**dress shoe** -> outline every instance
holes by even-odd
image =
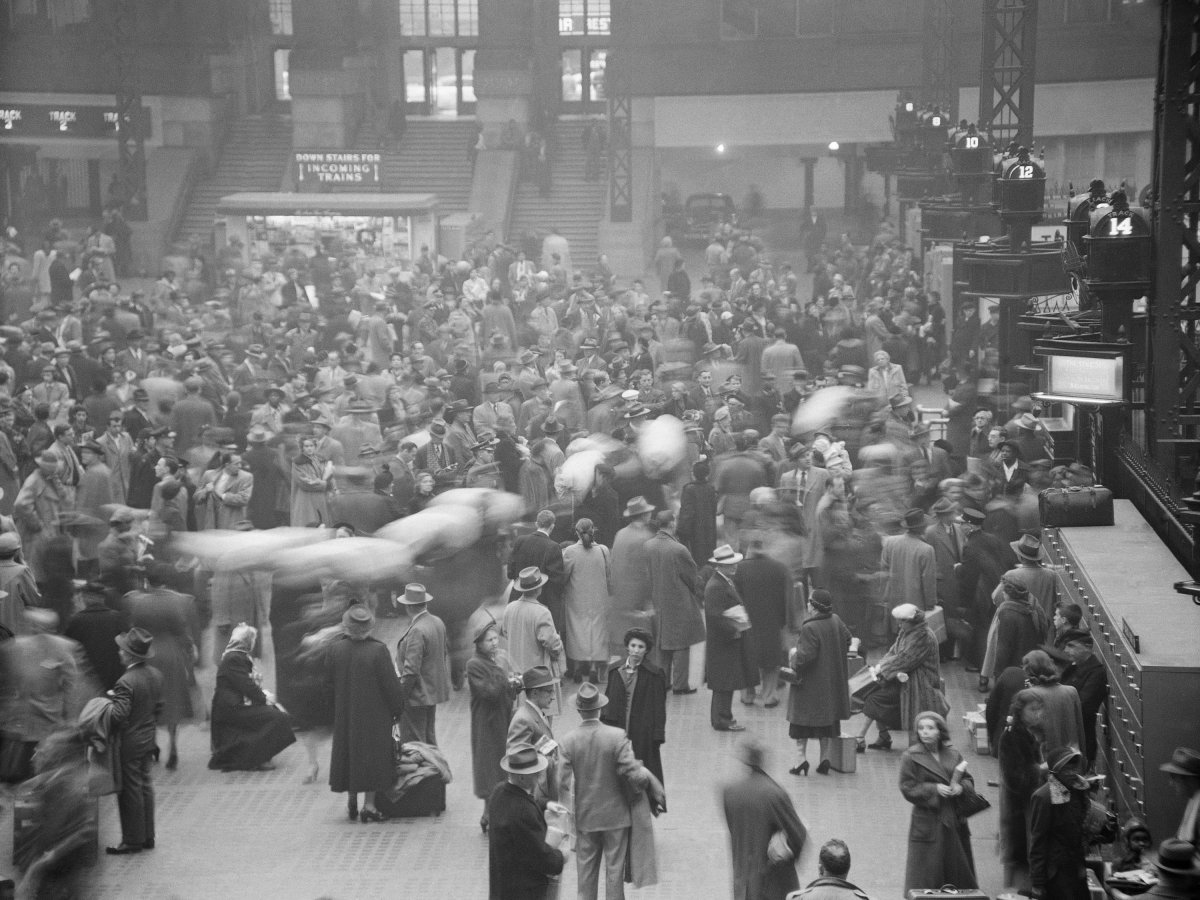
[[[688,695],[697,693],[698,689],[694,688],[688,688],[684,689],[673,689],[671,694],[678,695]]]
[[[976,673],[980,672],[980,667],[976,665],[966,664],[964,667],[966,672],[971,673]]]
[[[123,843],[115,847],[106,847],[106,854],[111,855],[121,855],[136,854],[142,852],[143,848],[141,846],[129,845]]]
[[[884,751],[892,749],[892,741],[889,739],[885,741],[881,740],[877,740],[874,742],[867,745],[867,749],[880,750],[884,750]]]
[[[816,770],[817,773],[821,775],[828,775],[831,768],[831,764],[829,760],[825,759],[820,762]]]
[[[155,847],[155,841],[152,839],[144,842],[143,847],[144,850],[153,850]]]
[[[743,697],[740,701],[743,705],[747,706],[751,706],[755,705],[755,698],[751,697],[749,698]]]
[[[387,816],[376,810],[364,808],[360,814],[360,823],[365,824],[376,822],[382,822],[387,820]]]
[[[715,730],[726,732],[738,732],[745,731],[747,727],[735,722],[727,726],[721,727],[715,727]]]
[[[790,774],[798,776],[807,776],[809,769],[809,763],[807,760],[793,767],[788,770]]]
[[[981,676],[978,682],[978,689],[980,693],[985,694],[989,692],[989,679]]]
[[[773,699],[763,703],[764,708],[768,708],[768,709],[777,707],[779,704],[779,699]]]
[[[357,821],[359,814],[359,809],[357,800],[357,796],[352,796],[348,801],[347,808],[349,821]]]
[[[177,769],[178,765],[178,757],[176,753],[171,753],[165,765],[166,770],[173,771]]]

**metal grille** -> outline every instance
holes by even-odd
[[[955,31],[954,16],[955,0],[925,0],[923,39],[923,72],[922,99],[947,112],[951,121],[958,121],[958,87],[955,75]]]
[[[633,222],[632,103],[630,79],[619,54],[609,50],[606,60],[605,85],[607,100],[609,162],[609,219],[615,223]],[[616,0],[612,4],[614,34],[618,36],[616,44],[623,47],[629,47],[630,17],[629,0]]]
[[[146,221],[147,215],[145,143],[139,76],[139,47],[144,46],[138,35],[134,0],[107,0],[105,4],[107,15],[102,17],[106,27],[106,36],[114,65],[118,122],[116,135],[119,162],[117,196],[122,203],[125,218],[134,221]]]
[[[980,131],[987,134],[993,147],[1004,148],[1012,139],[1025,146],[1031,146],[1034,109],[1034,68],[1036,45],[1037,7],[1036,0],[983,0],[982,51],[978,126]]]

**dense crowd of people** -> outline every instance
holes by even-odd
[[[543,897],[574,835],[581,900],[597,897],[602,870],[609,899],[656,880],[652,819],[666,810],[666,697],[709,689],[712,729],[743,732],[732,705],[784,706],[796,777],[809,776],[808,742],[818,741],[817,775],[830,776],[843,723],[862,708],[856,752],[891,750],[896,730],[911,737],[897,769],[901,795],[913,806],[905,889],[976,886],[969,825],[975,783],[949,739],[943,663],[960,658],[987,700],[987,731],[1000,758],[1005,881],[1039,898],[1085,897],[1091,772],[1107,683],[1079,609],[1058,602],[1054,575],[1042,563],[1037,493],[1047,487],[1094,483],[1085,464],[1056,465],[1052,438],[1028,395],[1002,404],[984,390],[997,369],[997,319],[966,306],[951,330],[940,297],[926,290],[910,250],[886,230],[864,246],[818,234],[812,217],[801,256],[813,287],[746,233],[718,228],[696,273],[667,237],[653,260],[660,290],[617,283],[603,256],[587,273],[573,265],[569,243],[552,228],[539,249],[509,247],[487,232],[457,261],[428,251],[378,272],[358,247],[327,238],[314,256],[288,245],[253,259],[236,239],[210,257],[196,249],[145,291],[121,288],[113,240],[73,241],[57,222],[39,237],[7,231],[0,350],[0,614],[5,781],[74,772],[86,746],[111,752],[123,834],[116,855],[153,850],[156,725],[168,728],[167,767],[177,766],[176,728],[196,715],[194,666],[216,662],[211,768],[259,770],[300,734],[317,781],[316,733],[332,732],[329,787],[347,794],[349,818],[373,823],[425,801],[445,763],[438,748],[436,707],[469,687],[474,786],[490,846],[493,897]],[[807,833],[782,789],[764,773],[761,745],[742,747],[747,782],[725,793],[737,898],[779,897],[799,888],[793,864]],[[221,535],[343,540],[343,561],[403,534],[413,543],[419,526],[430,534],[411,554],[437,582],[314,569],[302,583],[278,577],[272,555],[236,563]],[[800,897],[854,896],[847,845],[835,840],[821,848],[822,877]],[[461,545],[438,510],[469,488],[484,523]],[[77,878],[79,839],[44,846],[38,878]],[[913,393],[921,382],[945,386],[944,410],[926,422]],[[1191,790],[1189,840],[1196,840],[1195,754],[1169,764]],[[399,617],[403,634],[395,653],[370,636],[378,616]],[[847,654],[873,656],[866,683],[851,696]],[[573,706],[583,725],[556,737],[554,719]],[[270,646],[277,694],[263,688],[261,665]],[[692,649],[704,645],[704,673],[693,671]],[[398,775],[393,723],[407,755]]]

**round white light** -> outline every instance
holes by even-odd
[[[840,149],[840,143],[835,140],[828,143],[828,149],[835,152]]]
[[[724,143],[720,143],[715,147],[717,154],[722,154],[726,152],[726,146]]]

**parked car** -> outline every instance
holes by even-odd
[[[706,243],[723,224],[737,225],[737,212],[733,199],[725,193],[698,193],[689,196],[681,210],[667,224],[667,232],[678,242],[693,242]]]

